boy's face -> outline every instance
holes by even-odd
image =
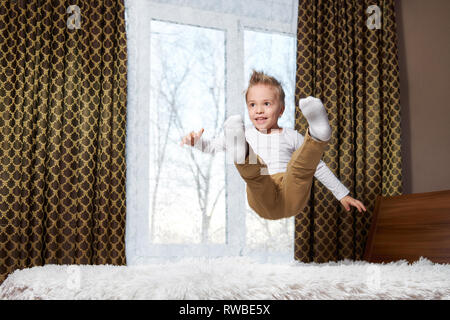
[[[263,133],[270,133],[271,129],[279,129],[277,122],[279,117],[283,113],[284,109],[281,105],[275,90],[272,86],[261,84],[253,85],[248,91],[247,96],[247,106],[250,119],[258,131],[263,131]]]

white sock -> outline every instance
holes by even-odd
[[[246,156],[248,149],[248,144],[245,138],[245,126],[242,117],[239,115],[233,115],[228,118],[224,123],[224,128],[225,140],[227,152],[230,152],[232,160],[233,161],[239,164],[244,164]]]
[[[311,136],[317,140],[326,141],[330,140],[331,134],[331,126],[330,128],[327,112],[320,99],[311,96],[299,100],[299,107],[302,113],[305,117],[309,125],[309,132]]]

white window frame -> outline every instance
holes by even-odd
[[[128,265],[165,261],[171,261],[189,257],[213,257],[247,255],[245,247],[246,235],[245,219],[246,209],[245,183],[234,166],[225,161],[226,207],[226,244],[152,244],[141,239],[149,239],[149,214],[148,210],[149,178],[149,159],[148,128],[150,93],[150,49],[151,23],[152,19],[201,27],[225,30],[225,59],[226,66],[225,89],[226,95],[225,99],[226,117],[238,113],[245,117],[245,104],[242,99],[242,93],[244,81],[244,29],[283,34],[296,38],[296,23],[287,24],[224,13],[220,13],[142,0],[128,0],[126,12],[127,33],[135,33],[127,39],[128,61],[140,68],[128,68],[128,81],[129,85],[127,105],[127,140],[131,138],[138,147],[127,146],[127,210],[126,243],[127,261]],[[131,123],[138,134],[131,137],[129,132]],[[133,166],[128,166],[129,161],[133,162]],[[293,259],[292,255],[284,259]],[[292,10],[296,10],[294,4]],[[252,250],[252,254],[258,253]]]

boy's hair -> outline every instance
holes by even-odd
[[[253,86],[258,84],[262,84],[272,86],[275,90],[278,98],[280,102],[281,107],[285,107],[285,93],[280,82],[275,78],[266,74],[262,71],[259,72],[253,69],[253,70],[252,74],[250,78],[248,87],[245,91],[245,99],[247,104],[247,97],[249,89]]]

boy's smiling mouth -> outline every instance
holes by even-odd
[[[254,119],[256,120],[255,121],[259,122],[263,122],[268,119],[265,117],[258,117]]]

